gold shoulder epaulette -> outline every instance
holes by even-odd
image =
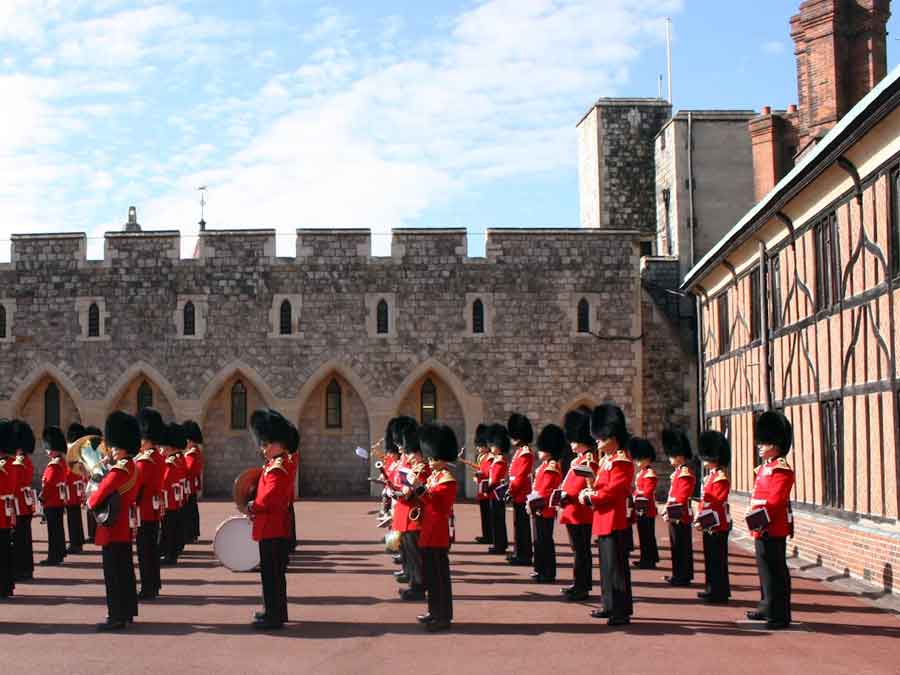
[[[503,456],[499,455],[493,459],[492,463],[497,463],[505,460],[505,458]]]
[[[456,482],[456,480],[452,473],[448,470],[443,470],[438,476],[435,481],[433,485],[438,485],[451,482]]]
[[[0,459],[0,472],[5,473],[3,474],[7,473],[7,471],[5,467],[6,463],[6,459]]]
[[[520,454],[523,455],[531,454],[531,450],[530,446],[525,445],[527,446],[522,446],[520,449]]]
[[[183,454],[187,455],[197,454],[197,449],[192,447],[192,448],[188,450]]]
[[[556,460],[550,460],[544,470],[547,471],[559,473],[560,469],[558,464]]]
[[[61,462],[61,457],[53,457],[48,463],[48,464],[53,465],[57,465]]]
[[[784,457],[779,457],[776,461],[774,467],[773,465],[773,470],[784,470],[793,472],[793,469]]]
[[[589,463],[595,461],[594,453],[592,452],[585,452],[582,456],[586,459],[586,463]]]
[[[23,456],[17,456],[13,462],[14,467],[15,466],[22,466],[26,463]]]
[[[689,468],[685,465],[683,465],[680,470],[679,475],[679,477],[687,477],[692,476],[692,474]]]
[[[631,458],[628,456],[627,452],[623,450],[618,450],[616,454],[610,457],[610,460],[614,462],[632,462]]]
[[[127,472],[128,460],[123,458],[115,463],[111,468],[113,470],[117,470]]]
[[[287,474],[288,472],[284,464],[284,459],[281,457],[277,457],[270,465],[266,467],[265,472],[267,474],[272,471],[279,470]]]
[[[650,478],[656,477],[655,471],[651,468],[648,468],[645,473],[643,477]]]
[[[727,481],[730,479],[729,478],[726,472],[720,468],[716,471],[716,476],[712,482]]]
[[[176,460],[176,455],[172,455],[165,458],[167,459],[165,460],[167,464],[175,464]]]

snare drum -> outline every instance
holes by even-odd
[[[214,536],[213,544],[215,555],[222,565],[235,572],[251,571],[259,565],[260,557],[258,543],[252,540],[252,523],[248,518],[241,516],[236,516],[228,519],[219,525]]]

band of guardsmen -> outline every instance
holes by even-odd
[[[663,580],[674,587],[694,583],[693,530],[702,532],[704,588],[696,594],[700,602],[726,604],[730,598],[728,543],[732,523],[729,507],[731,450],[727,437],[715,430],[700,434],[698,453],[706,474],[696,512],[692,500],[698,478],[689,467],[695,453],[682,429],[663,430],[663,450],[674,470],[665,504],[657,504],[656,449],[645,439],[629,435],[624,411],[612,403],[568,412],[562,427],[548,423],[536,436],[529,417],[514,412],[505,423],[478,424],[473,458],[469,459],[449,425],[422,424],[405,415],[389,420],[383,438],[368,450],[356,448],[360,458],[374,456],[383,489],[377,525],[388,530],[384,546],[399,568],[393,573],[401,600],[425,604],[417,618],[427,632],[450,630],[454,616],[450,551],[455,541],[456,465],[462,463],[473,469],[481,533],[475,540],[501,559],[498,564],[529,567],[534,584],[556,584],[558,572],[554,530],[557,521],[564,527],[573,556],[571,584],[560,589],[562,602],[585,602],[595,593],[593,556],[597,554],[600,607],[589,614],[612,627],[628,625],[634,613],[631,568],[656,569],[660,562],[655,523],[662,518],[671,546],[671,569]],[[138,617],[140,603],[153,601],[163,590],[161,567],[175,565],[186,544],[197,543],[201,532],[197,500],[202,491],[203,433],[196,421],[165,422],[157,410],[144,407],[137,417],[117,410],[108,416],[104,430],[72,424],[66,431],[51,425],[40,437],[49,459],[37,492],[33,489],[36,437],[24,420],[0,421],[0,600],[13,599],[17,583],[29,582],[35,574],[32,532],[35,515],[46,524],[48,553],[38,566],[58,566],[89,542],[101,547],[108,616],[96,626],[99,631],[124,630]],[[278,630],[289,620],[286,577],[290,552],[298,546],[294,510],[301,430],[275,410],[261,409],[250,415],[251,434],[263,460],[235,478],[234,501],[239,513],[219,525],[213,544],[218,559],[232,570],[259,570],[263,603],[250,625],[257,630]],[[754,539],[761,600],[746,617],[777,630],[791,625],[790,577],[786,561],[786,540],[794,534],[790,498],[795,474],[786,459],[792,444],[792,425],[782,413],[770,410],[757,418],[756,439],[760,459],[746,520]],[[513,511],[512,541],[507,528],[507,506]]]

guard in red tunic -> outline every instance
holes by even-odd
[[[137,494],[137,472],[132,458],[138,453],[140,446],[140,429],[137,419],[126,413],[116,410],[106,420],[104,439],[107,448],[111,454],[112,466],[88,501],[87,507],[96,512],[107,506],[111,506],[109,520],[103,524],[98,523],[96,542],[102,549],[102,559],[108,612],[106,621],[97,625],[97,631],[123,630],[138,614],[136,586],[132,550],[132,510]]]
[[[27,423],[21,420],[12,420],[11,449],[15,451],[16,457],[13,464],[17,479],[16,496],[16,517],[13,541],[15,580],[20,581],[32,580],[34,571],[32,527],[32,521],[36,506],[37,498],[32,486],[34,478],[34,468],[31,457],[34,451],[35,439],[32,429]]]
[[[12,597],[15,586],[13,563],[12,534],[15,521],[15,495],[17,484],[16,472],[13,467],[14,456],[9,448],[12,425],[8,420],[3,418],[0,422],[0,599]]]
[[[424,485],[424,491],[421,495],[422,523],[419,541],[423,562],[423,570],[429,610],[416,618],[424,624],[428,632],[435,632],[449,629],[453,617],[451,580],[448,554],[450,545],[450,521],[457,491],[456,480],[448,464],[457,458],[459,450],[455,434],[451,428],[445,425],[428,424],[421,427],[419,433],[420,446],[429,463],[431,473]]]
[[[286,573],[290,552],[290,535],[289,508],[293,498],[293,488],[287,455],[295,435],[293,425],[278,412],[270,409],[255,411],[251,416],[250,424],[252,432],[266,462],[258,482],[255,498],[248,505],[248,513],[253,522],[252,537],[259,543],[261,580],[263,590],[264,610],[256,614],[252,627],[263,630],[281,629],[288,620],[286,582]]]
[[[511,445],[506,428],[500,424],[493,424],[489,432],[491,453],[493,457],[488,478],[488,484],[487,488],[490,494],[492,534],[492,544],[488,552],[501,554],[505,553],[508,546],[508,537],[505,513],[505,495],[501,495],[499,491],[508,488],[508,465],[507,458]]]
[[[702,492],[700,510],[695,521],[695,527],[703,531],[704,570],[706,582],[704,591],[698,592],[698,598],[707,603],[726,603],[731,596],[728,563],[728,538],[731,527],[731,520],[728,502],[730,483],[726,468],[730,463],[731,452],[729,441],[721,432],[712,430],[701,433],[699,440],[699,454],[708,473]]]
[[[756,561],[761,585],[761,599],[757,610],[746,613],[750,620],[766,621],[766,626],[771,629],[783,629],[791,624],[791,581],[786,559],[786,538],[793,535],[793,520],[790,502],[790,495],[795,482],[794,471],[785,458],[792,445],[792,427],[790,422],[781,412],[767,411],[760,416],[756,425],[756,439],[759,455],[763,463],[756,470],[756,477],[750,503],[751,512],[764,512],[762,522],[752,530],[755,546]]]
[[[490,472],[490,468],[493,461],[489,446],[489,426],[484,423],[477,425],[475,433],[476,458],[475,462],[478,468],[473,479],[476,486],[476,500],[479,506],[482,534],[475,539],[476,543],[489,545],[493,543],[491,523],[490,496],[488,491],[482,487],[486,488]]]
[[[584,408],[567,412],[564,422],[566,437],[575,456],[561,484],[560,523],[566,525],[569,541],[574,555],[573,570],[573,584],[560,590],[569,601],[583,601],[588,599],[592,586],[592,569],[591,532],[593,520],[593,510],[579,501],[578,496],[584,489],[592,486],[599,467],[596,457],[596,442],[590,433],[590,411]],[[590,477],[583,476],[579,470],[590,469]]]
[[[166,428],[165,460],[163,478],[164,514],[162,522],[161,543],[162,564],[168,566],[176,564],[180,552],[183,535],[183,527],[182,509],[184,501],[184,491],[185,469],[180,457],[187,442],[179,424],[169,423]]]
[[[63,432],[57,426],[49,426],[44,430],[43,441],[49,460],[42,477],[40,499],[43,506],[46,519],[48,536],[48,555],[39,564],[43,566],[54,566],[62,564],[65,557],[65,548],[64,514],[69,495],[67,483],[68,471],[65,459],[67,446]]]
[[[82,505],[84,498],[85,481],[80,463],[75,465],[68,465],[67,479],[68,499],[66,503],[66,521],[69,535],[68,539],[69,545],[66,550],[66,554],[76,554],[82,552],[84,543],[84,531],[82,519]]]
[[[633,562],[633,566],[644,569],[654,569],[660,560],[655,532],[655,524],[657,509],[655,496],[658,480],[652,465],[656,458],[655,448],[646,439],[634,437],[629,444],[629,453],[637,466],[637,470],[633,500],[634,508],[632,520],[636,523],[640,548],[640,559]]]
[[[394,512],[394,529],[399,532],[405,566],[404,573],[396,576],[398,583],[409,583],[408,587],[399,591],[400,598],[409,601],[425,599],[424,581],[421,552],[418,541],[420,535],[422,510],[420,501],[415,489],[416,484],[424,484],[430,474],[430,470],[423,457],[418,436],[418,426],[412,418],[400,418],[395,428],[397,441],[405,456],[408,468],[400,471],[398,484],[402,486]]]
[[[161,587],[159,534],[164,505],[163,490],[163,479],[165,459],[159,449],[167,442],[166,427],[160,413],[153,408],[145,407],[140,411],[138,416],[141,438],[141,450],[135,459],[135,463],[138,476],[138,493],[137,500],[140,516],[140,524],[137,531],[136,540],[141,583],[141,589],[138,597],[142,600],[150,600],[158,597]]]
[[[555,583],[557,563],[553,532],[557,511],[556,506],[550,506],[551,495],[559,487],[562,477],[560,459],[566,447],[566,439],[564,431],[558,425],[550,424],[542,429],[537,440],[538,456],[541,462],[535,474],[534,488],[529,497],[528,508],[533,521],[535,537],[534,546],[534,571],[531,576],[536,583]]]
[[[598,537],[598,553],[600,560],[603,609],[590,612],[594,618],[607,618],[609,626],[628,625],[633,611],[633,606],[627,531],[630,527],[627,510],[634,477],[634,464],[627,452],[628,435],[624,414],[616,405],[604,404],[593,409],[591,420],[591,434],[598,442],[598,449],[605,455],[593,486],[582,491],[579,500],[594,510],[592,534]]]
[[[673,586],[689,586],[694,576],[693,551],[691,525],[693,518],[691,511],[691,500],[697,480],[687,463],[692,457],[692,452],[688,438],[681,430],[669,429],[663,431],[662,438],[665,452],[673,468],[668,498],[663,518],[668,524],[672,562],[672,574],[665,577],[665,581]]]
[[[521,414],[513,413],[508,420],[507,428],[512,445],[515,449],[509,469],[509,486],[508,499],[513,504],[514,520],[514,552],[506,558],[510,564],[520,566],[532,566],[533,546],[530,520],[526,508],[526,501],[532,487],[532,474],[534,466],[534,454],[529,444],[533,441],[534,433],[529,419]]]
[[[202,486],[202,477],[205,460],[202,447],[203,441],[202,431],[197,423],[192,420],[186,420],[181,425],[187,441],[187,446],[184,454],[189,492],[185,509],[186,532],[185,537],[187,543],[195,543],[199,540],[200,532],[200,521],[198,503],[199,496]]]
[[[72,422],[66,430],[66,439],[68,446],[80,439],[88,435],[85,427],[77,422]],[[87,524],[87,529],[85,541],[93,544],[96,531],[96,522],[92,511],[85,509],[85,517]],[[84,495],[82,495],[82,503],[84,503]],[[95,435],[102,436],[102,432]]]

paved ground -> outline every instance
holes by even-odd
[[[900,618],[806,571],[794,571],[794,616],[801,626],[788,632],[770,633],[741,619],[758,597],[754,561],[745,549],[733,548],[731,568],[735,598],[729,607],[705,606],[694,601],[697,588],[673,589],[662,583],[664,571],[636,571],[633,577],[636,606],[634,622],[624,630],[613,630],[587,615],[593,604],[561,603],[557,586],[531,584],[527,568],[512,568],[470,541],[476,535],[477,511],[475,505],[458,505],[458,543],[451,553],[456,621],[452,633],[425,635],[413,617],[424,609],[420,604],[401,602],[371,516],[372,502],[299,502],[297,514],[302,543],[287,579],[292,623],[281,634],[256,634],[246,625],[260,603],[258,575],[232,573],[216,564],[209,541],[218,523],[233,512],[229,503],[202,504],[203,543],[190,547],[177,569],[163,568],[164,597],[142,606],[138,622],[127,633],[96,635],[92,626],[106,615],[99,552],[91,546],[83,555],[69,557],[64,568],[38,569],[36,581],[18,586],[16,599],[0,604],[0,633],[13,635],[3,641],[3,672],[64,673],[328,673],[533,673],[764,673],[900,673]],[[569,579],[571,556],[557,530],[560,583]],[[38,558],[42,557],[44,528],[36,524]],[[667,540],[660,538],[664,558],[668,553]]]

